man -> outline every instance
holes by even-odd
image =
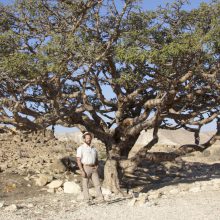
[[[87,202],[91,201],[91,199],[89,193],[88,183],[90,178],[91,178],[94,186],[96,190],[97,200],[97,202],[101,202],[104,201],[103,195],[102,195],[100,182],[97,170],[98,168],[98,154],[96,148],[91,145],[92,139],[93,137],[91,133],[87,132],[83,133],[84,144],[77,148],[77,162],[78,166],[81,171],[82,178],[82,182],[83,194],[84,198]]]

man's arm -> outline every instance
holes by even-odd
[[[81,161],[82,155],[82,147],[78,147],[80,148],[77,148],[77,155],[76,153],[77,160],[77,164],[81,172],[82,177],[86,177],[86,174],[84,170],[83,165]]]
[[[77,157],[77,164],[80,170],[83,171],[84,171],[83,166],[81,162],[81,158],[79,157]]]
[[[83,166],[81,162],[81,158],[79,157],[77,157],[77,164],[81,172],[81,175],[84,177],[86,177],[86,174],[83,168]]]

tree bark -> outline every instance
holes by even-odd
[[[104,169],[104,186],[108,188],[110,190],[116,194],[122,194],[121,190],[120,189],[120,184],[118,170],[118,161],[115,159],[107,159]]]

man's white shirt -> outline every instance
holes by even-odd
[[[88,146],[85,142],[84,144],[77,148],[77,154],[76,156],[82,159],[81,160],[81,161],[83,164],[92,165],[96,163],[97,156],[98,156],[96,148],[92,147],[94,146]]]

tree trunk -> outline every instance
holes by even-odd
[[[117,194],[122,194],[121,190],[120,189],[120,184],[118,170],[118,163],[116,159],[107,159],[104,169],[104,186],[106,187],[113,192]]]
[[[134,172],[141,160],[141,158],[139,154],[143,151],[152,147],[157,139],[154,137],[151,141],[140,150],[140,149],[136,152],[135,150],[130,159],[129,156],[129,151],[124,150],[126,145],[127,149],[129,145],[133,145],[136,141],[130,141],[129,143],[129,139],[126,144],[125,142],[118,144],[113,144],[110,151],[108,153],[108,158],[105,165],[104,170],[104,186],[109,189],[113,192],[117,194],[119,194],[119,193],[123,195],[122,191],[120,189],[120,180],[122,179],[122,175],[127,174],[131,174]],[[128,149],[131,151],[132,147]],[[122,155],[125,154],[126,152],[126,155]]]

